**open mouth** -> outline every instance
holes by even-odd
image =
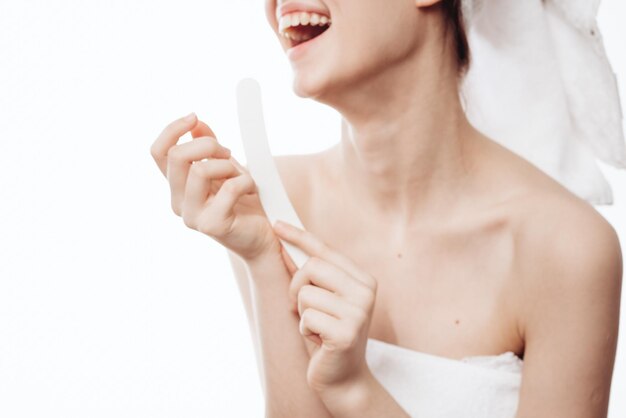
[[[309,41],[317,37],[327,30],[331,24],[330,17],[316,13],[302,12],[294,12],[283,15],[279,21],[279,32],[283,37],[287,39],[290,48]]]

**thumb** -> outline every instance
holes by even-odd
[[[194,128],[190,131],[193,139],[204,136],[209,136],[215,138],[217,138],[215,134],[209,126],[205,123],[199,120],[198,119],[197,123]]]

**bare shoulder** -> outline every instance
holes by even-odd
[[[322,164],[321,160],[322,153],[313,153],[311,154],[301,154],[279,155],[274,156],[274,160],[282,182],[287,194],[302,222],[306,224],[311,214],[311,204],[320,175],[323,170],[320,165]]]
[[[600,280],[610,281],[620,278],[622,265],[620,244],[618,235],[613,227],[591,204],[575,195],[550,177],[533,166],[534,173],[524,173],[522,192],[510,201],[508,205],[516,223],[515,233],[519,254],[520,271],[525,271],[526,278],[545,278],[548,274],[555,285],[569,283],[573,285],[573,280],[585,280],[583,272],[596,272],[586,280],[594,280],[596,286],[601,285]],[[560,279],[567,281],[559,284]]]
[[[578,197],[553,178],[526,160],[498,144],[490,144],[487,151],[490,167],[486,177],[497,179],[491,190],[501,190],[493,194],[503,196],[501,207],[507,213],[514,227],[514,232],[519,254],[518,260],[525,265],[534,265],[541,260],[537,268],[558,269],[569,267],[580,268],[584,264],[609,263],[615,268],[621,261],[621,251],[617,233],[610,223],[588,202]]]
[[[591,204],[575,195],[551,177],[524,159],[499,146],[495,146],[489,159],[492,171],[490,177],[497,177],[495,190],[501,190],[500,195],[505,197],[499,207],[510,222],[515,248],[512,266],[520,332],[525,342],[525,356],[540,364],[547,358],[554,362],[587,360],[590,373],[594,367],[607,373],[610,369],[616,343],[622,278],[622,253],[618,235],[614,228]],[[563,356],[563,347],[567,347],[570,358]],[[493,176],[494,171],[503,175]]]
[[[503,180],[516,190],[502,206],[514,224],[515,254],[514,278],[520,331],[524,340],[524,371],[518,413],[518,417],[545,416],[606,416],[617,343],[623,267],[620,242],[615,229],[592,205],[570,192],[546,174],[520,158],[502,154],[500,159],[508,168]]]
[[[616,231],[592,206],[571,196],[539,193],[528,197],[528,206],[534,210],[525,218],[519,233],[519,253],[517,270],[519,329],[524,341],[524,373],[518,413],[520,417],[543,416],[606,416],[618,337],[622,280],[622,263],[620,243]]]
[[[586,286],[590,287],[614,286],[616,281],[620,280],[622,271],[621,249],[618,235],[612,225],[590,204],[569,193],[549,193],[538,191],[528,195],[525,202],[518,207],[526,209],[526,214],[520,218],[520,224],[517,233],[520,255],[519,262],[523,263],[519,270],[525,272],[527,284],[537,286],[536,289],[543,289],[547,286],[553,286],[557,289],[563,286]]]

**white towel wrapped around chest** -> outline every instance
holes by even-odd
[[[523,361],[510,352],[494,356],[471,357],[461,360],[455,360],[412,350],[370,338],[367,343],[366,360],[372,373],[396,401],[411,417],[444,418],[514,418],[517,412],[522,375]]]

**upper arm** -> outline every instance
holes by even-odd
[[[533,265],[531,277],[524,286],[524,333],[526,344],[524,356],[524,367],[517,418],[565,417],[570,418],[606,418],[617,342],[622,276],[622,259],[619,240],[615,231],[599,214],[595,216],[586,212],[584,216],[569,218],[569,222],[555,222],[543,237],[543,242],[535,242],[534,260],[526,258],[525,262]]]
[[[266,390],[263,386],[265,381],[263,373],[262,362],[260,356],[260,345],[256,326],[256,322],[250,288],[250,278],[246,267],[242,259],[238,255],[227,249],[229,259],[238,285],[248,320],[249,328],[254,348],[259,375],[263,389]]]

